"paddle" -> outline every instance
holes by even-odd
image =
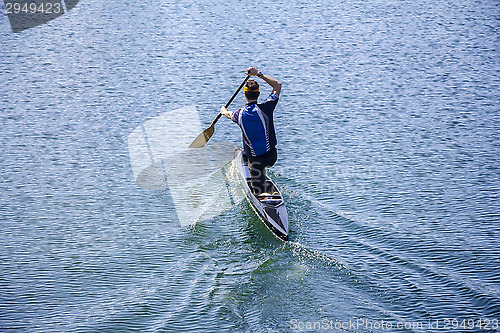
[[[196,137],[194,141],[190,144],[189,148],[200,148],[205,146],[212,136],[214,132],[214,127],[216,123],[222,115],[220,112],[215,119],[207,129],[206,129]],[[229,101],[226,103],[225,107],[228,108],[231,103],[250,77],[250,75],[247,75],[245,79],[240,85]]]

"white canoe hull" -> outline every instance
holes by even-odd
[[[282,240],[287,241],[289,229],[288,216],[284,201],[279,190],[272,180],[266,176],[266,181],[271,184],[274,190],[274,194],[266,199],[259,200],[253,193],[249,184],[250,180],[248,167],[244,161],[242,150],[238,148],[235,152],[235,156],[234,163],[238,171],[238,174],[245,192],[245,194],[251,205],[269,230],[277,237]]]

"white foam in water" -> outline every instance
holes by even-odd
[[[202,148],[188,148],[193,139],[202,131],[201,123],[195,106],[193,105],[168,112],[147,121],[133,131],[128,138],[129,152],[133,175],[136,183],[140,188],[155,190],[168,188],[174,203],[176,212],[181,225],[185,226],[192,225],[202,216],[206,218],[218,215],[224,210],[230,207],[232,199],[226,185],[226,179],[222,167],[232,160],[235,146],[233,144],[213,142]]]

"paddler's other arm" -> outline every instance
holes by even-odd
[[[225,106],[222,106],[220,110],[220,113],[225,116],[229,119],[231,119],[231,114]]]
[[[251,67],[247,69],[246,74],[252,76],[258,76],[271,86],[273,89],[272,93],[274,93],[279,96],[281,90],[281,86],[282,86],[280,82],[260,72],[255,67]]]

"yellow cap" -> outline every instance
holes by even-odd
[[[246,86],[244,88],[245,93],[246,92],[259,92],[259,89],[251,90]]]

